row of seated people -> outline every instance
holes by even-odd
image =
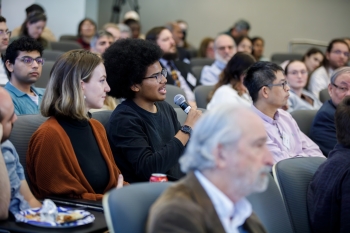
[[[108,145],[107,136],[112,149],[108,161],[101,151],[90,158],[104,157],[106,164],[114,164],[111,154],[128,182],[146,181],[153,172],[167,173],[170,178],[179,179],[182,175],[177,163],[189,138],[188,127],[181,127],[176,118],[176,114],[170,106],[163,102],[166,94],[165,83],[166,69],[162,68],[159,61],[163,54],[161,49],[152,42],[140,40],[122,40],[113,44],[104,54],[104,66],[100,57],[92,53],[81,50],[68,52],[57,61],[52,71],[52,75],[41,104],[43,116],[50,116],[49,120],[42,125],[34,135],[29,146],[27,167],[30,178],[37,196],[41,195],[39,190],[43,189],[47,190],[52,169],[45,171],[44,166],[35,167],[41,157],[45,167],[51,161],[47,159],[47,152],[52,153],[51,147],[53,143],[43,143],[43,138],[58,137],[57,141],[62,141],[61,147],[68,139],[72,145],[73,158],[79,160],[79,154],[74,150],[80,148],[82,155],[86,152],[98,151],[99,140],[104,140]],[[276,162],[282,159],[299,156],[322,156],[321,152],[313,142],[300,132],[295,122],[289,114],[280,109],[288,102],[289,88],[285,80],[283,69],[273,63],[259,62],[251,65],[244,80],[244,84],[247,88],[254,104],[252,108],[255,113],[263,119],[268,136],[267,145]],[[98,127],[93,120],[86,120],[86,116],[89,109],[102,107],[107,91],[112,97],[127,99],[118,106],[111,117],[107,131],[107,135],[97,135],[93,127]],[[11,81],[21,66],[36,70],[41,66],[40,51],[28,49],[19,50],[12,61],[6,52],[6,62],[11,75]],[[83,144],[79,141],[73,142],[77,132],[75,126],[91,126]],[[185,125],[191,128],[201,114],[193,108],[190,112]],[[68,92],[71,96],[67,98],[62,97],[69,88],[63,85],[78,86],[75,90]],[[26,39],[15,40],[8,48],[9,52]],[[63,194],[72,197],[84,197],[81,192],[75,194],[71,189],[69,195]],[[38,72],[28,72],[30,79],[35,80],[38,76]],[[76,100],[69,103],[68,109],[63,109],[63,100]],[[92,185],[94,177],[89,177],[92,178],[82,185],[85,191],[89,189],[83,185]],[[57,158],[64,155],[70,162],[71,154],[58,152]],[[79,60],[84,64],[96,64],[91,67],[79,67]],[[46,133],[52,134],[47,127],[57,134],[46,137],[42,136]],[[91,197],[98,199],[102,197],[97,195],[86,195],[87,200]],[[75,84],[69,75],[77,74]],[[62,157],[61,161],[53,160],[55,167],[62,163]],[[65,178],[69,172],[66,167],[63,171]],[[105,169],[110,173],[106,176],[111,178],[111,169]],[[55,182],[63,175],[58,173]],[[89,56],[100,59],[95,62]],[[82,61],[85,54],[88,62]],[[79,72],[70,69],[85,69]],[[82,165],[78,161],[79,168],[83,171]],[[89,171],[94,172],[94,167],[89,167]],[[110,188],[108,183],[103,192]],[[162,27],[160,32],[168,32]],[[114,176],[114,186],[118,177]],[[87,180],[89,175],[82,173]],[[87,150],[86,145],[94,147]],[[60,79],[69,79],[66,83]],[[45,186],[41,186],[40,181],[44,182]],[[66,140],[58,140],[64,136]],[[44,172],[40,176],[36,177],[40,172]],[[76,58],[77,62],[69,61]],[[136,51],[132,55],[129,51]],[[16,118],[12,115],[11,121]],[[105,81],[107,75],[108,85]],[[33,40],[31,45],[36,44]],[[77,109],[81,110],[79,115]]]

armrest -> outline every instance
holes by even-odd
[[[102,200],[96,201],[80,199],[76,199],[60,197],[52,196],[48,196],[47,198],[52,200],[55,204],[60,206],[75,207],[79,208],[95,210],[96,211],[103,212]]]

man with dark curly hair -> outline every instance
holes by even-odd
[[[155,27],[150,30],[146,35],[146,40],[151,41],[156,44],[161,48],[162,52],[162,56],[160,60],[162,67],[166,68],[168,72],[167,78],[168,84],[176,85],[182,89],[183,89],[186,95],[187,99],[191,105],[195,105],[195,99],[193,91],[195,87],[199,84],[199,82],[192,72],[190,65],[182,61],[178,60],[178,53],[174,39],[172,33],[165,27]]]
[[[21,37],[10,44],[6,50],[5,59],[5,64],[7,69],[10,74],[10,79],[5,86],[5,88],[10,94],[14,104],[16,115],[27,114],[38,114],[40,109],[40,104],[44,93],[43,89],[34,87],[33,84],[40,78],[44,61],[42,57],[43,51],[42,45],[34,39],[27,37]]]
[[[163,173],[167,175],[169,180],[177,180],[184,175],[180,170],[178,162],[190,137],[191,129],[202,113],[194,107],[190,111],[182,128],[178,121],[176,113],[172,107],[164,101],[166,96],[167,70],[161,67],[159,60],[162,55],[161,49],[153,43],[139,39],[125,39],[117,41],[109,47],[103,55],[108,84],[112,87],[109,95],[118,98],[126,98],[114,111],[107,126],[107,135],[114,155],[115,161],[122,172],[124,177],[129,183],[136,182],[148,181],[152,173]]]

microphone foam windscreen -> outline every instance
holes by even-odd
[[[174,98],[174,103],[177,105],[179,105],[186,101],[185,97],[183,95],[179,94],[177,94]]]

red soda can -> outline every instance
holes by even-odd
[[[150,178],[150,182],[167,182],[168,180],[166,175],[164,174],[157,173],[153,173]]]

